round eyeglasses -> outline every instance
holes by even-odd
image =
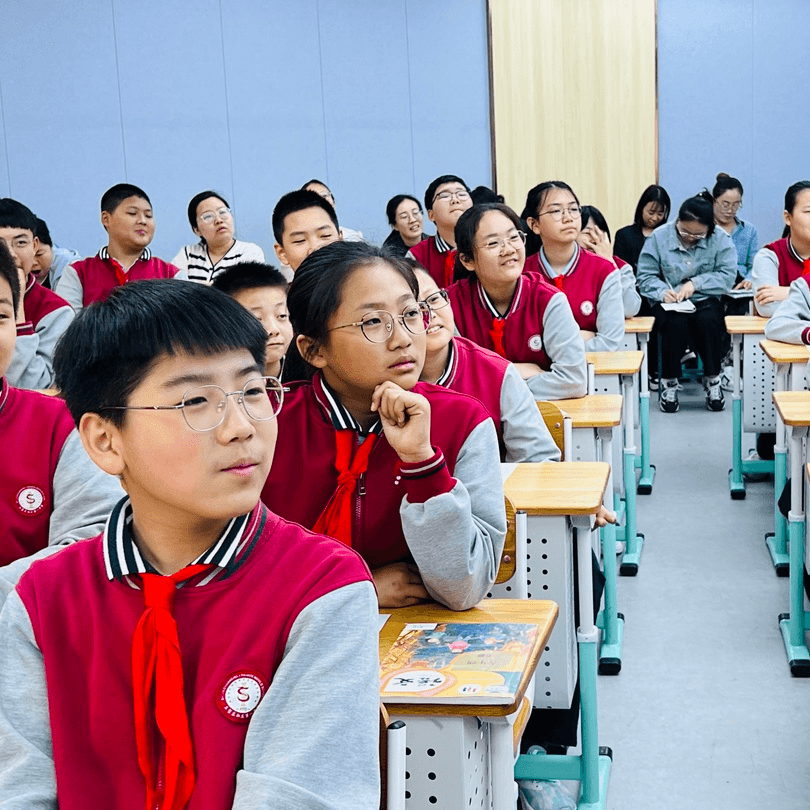
[[[424,334],[428,327],[430,319],[430,307],[422,301],[418,303],[408,307],[399,315],[395,316],[385,310],[378,310],[367,313],[362,320],[337,326],[330,329],[328,331],[351,327],[360,327],[363,336],[372,343],[385,343],[393,333],[395,320],[399,320],[405,329],[413,334]]]
[[[743,207],[742,201],[736,202],[732,202],[722,201],[716,203],[721,210],[731,212],[735,212]]]
[[[241,390],[228,392],[216,385],[203,385],[192,388],[185,392],[180,403],[176,405],[130,406],[108,406],[101,410],[180,410],[189,428],[196,432],[206,432],[214,430],[224,422],[228,397],[235,396],[249,418],[254,421],[267,421],[275,418],[282,408],[284,388],[276,377],[257,377],[249,380]]]
[[[229,208],[225,207],[221,207],[215,212],[206,212],[199,217],[200,221],[207,224],[213,223],[217,217],[221,219],[226,219],[231,216],[231,212]]]
[[[454,198],[462,202],[470,199],[470,193],[462,188],[461,190],[450,191],[450,190],[443,191],[435,195],[433,201],[434,203],[438,201],[445,202],[449,202]]]
[[[438,290],[437,292],[430,295],[422,302],[428,306],[431,311],[435,311],[446,307],[449,303],[449,295],[446,290]]]
[[[701,241],[707,238],[707,233],[699,234],[692,233],[685,231],[680,228],[676,227],[676,231],[682,240],[691,240],[697,242]]]
[[[526,234],[521,231],[517,232],[505,238],[492,238],[482,245],[480,249],[497,256],[507,248],[517,251],[526,244]]]
[[[567,214],[570,219],[578,219],[581,215],[581,207],[575,204],[564,208],[554,208],[538,214],[538,217],[548,215],[555,221],[562,221],[564,215]]]

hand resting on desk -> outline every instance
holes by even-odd
[[[379,607],[384,608],[392,608],[407,607],[426,602],[431,600],[416,566],[402,562],[398,562],[373,570],[372,574],[377,592]]]

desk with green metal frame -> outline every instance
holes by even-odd
[[[625,319],[625,335],[634,336],[637,342],[637,348],[643,352],[643,359],[640,372],[639,387],[639,424],[641,452],[635,459],[635,467],[641,471],[637,487],[637,493],[646,495],[651,493],[655,477],[656,467],[650,463],[650,397],[648,371],[648,351],[649,337],[654,325],[655,318],[651,316],[639,316]]]

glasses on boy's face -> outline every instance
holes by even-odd
[[[461,190],[449,191],[443,191],[435,195],[433,202],[441,201],[444,202],[450,202],[454,197],[459,201],[465,201],[470,199],[470,194],[466,190],[462,189]]]
[[[564,215],[567,214],[570,219],[575,219],[581,216],[581,208],[577,205],[571,205],[564,208],[554,208],[538,214],[538,217],[547,215],[556,221],[562,221]]]
[[[362,320],[333,327],[329,331],[350,327],[360,327],[363,336],[372,343],[385,343],[393,333],[395,320],[399,320],[405,329],[413,334],[424,334],[428,327],[430,319],[430,308],[425,302],[419,302],[405,308],[400,315],[395,316],[386,311],[378,310],[367,313]]]
[[[199,216],[200,221],[206,224],[212,224],[217,218],[224,219],[228,218],[232,215],[230,209],[226,207],[221,207],[215,212],[207,212]]]
[[[241,390],[228,392],[216,385],[203,385],[192,388],[185,392],[180,404],[168,406],[110,406],[103,410],[180,410],[189,428],[196,432],[206,432],[214,430],[224,422],[228,397],[235,396],[249,418],[254,421],[267,421],[276,417],[282,408],[283,400],[283,386],[276,377],[258,377],[249,380]]]
[[[495,255],[499,255],[507,247],[511,249],[518,250],[526,243],[526,234],[521,231],[517,232],[504,238],[492,238],[482,245],[480,249]]]
[[[446,307],[449,303],[449,295],[446,290],[439,290],[426,298],[421,302],[428,306],[431,311],[435,311]]]

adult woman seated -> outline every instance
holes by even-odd
[[[396,255],[404,257],[410,248],[427,238],[427,234],[423,233],[423,211],[422,206],[418,199],[408,194],[398,194],[391,198],[387,204],[386,211],[388,221],[392,228],[391,232],[384,242],[382,246]]]

